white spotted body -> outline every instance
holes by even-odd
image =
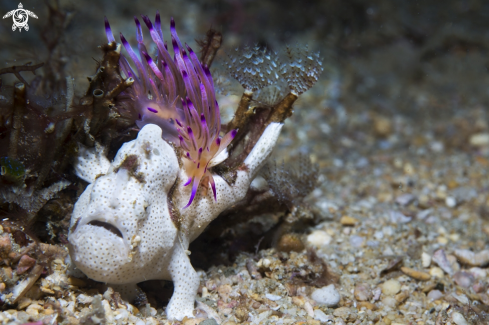
[[[199,236],[206,226],[224,210],[244,197],[253,178],[270,154],[281,130],[282,124],[272,123],[266,130],[246,160],[244,169],[238,172],[236,182],[231,186],[218,175],[214,175],[217,192],[217,202],[210,191],[199,190],[192,204],[185,209],[191,189],[182,185],[186,177],[185,171],[179,166],[176,154],[171,146],[161,138],[162,131],[158,126],[151,124],[144,126],[136,139],[123,145],[112,163],[107,160],[101,147],[89,150],[82,149],[75,168],[78,176],[90,183],[77,202],[72,217],[69,237],[71,257],[77,267],[92,279],[109,284],[129,298],[136,297],[136,283],[151,279],[172,280],[176,287],[167,309],[167,318],[181,320],[185,317],[193,317],[194,302],[199,284],[199,278],[189,261],[188,252],[189,243]],[[173,203],[180,215],[180,223],[173,222],[168,203],[168,194],[177,181],[172,197]]]

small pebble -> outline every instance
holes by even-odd
[[[432,211],[431,209],[428,209],[424,210],[420,212],[416,215],[417,219],[422,220],[426,219],[431,213]]]
[[[326,246],[330,244],[332,240],[332,237],[324,231],[320,230],[314,230],[312,233],[307,236],[307,241],[311,246],[320,247]]]
[[[357,301],[367,301],[371,299],[372,295],[372,291],[369,284],[357,284],[354,290],[354,296]]]
[[[305,302],[304,307],[303,305],[305,312],[306,310],[306,312],[310,317],[314,317],[314,312],[313,308],[309,302]]]
[[[359,248],[363,246],[365,239],[365,238],[361,236],[354,235],[352,236],[351,236],[349,240],[352,247]]]
[[[11,242],[10,238],[7,233],[6,235],[0,236],[0,252],[6,252],[6,253],[10,252],[11,248]]]
[[[476,147],[484,147],[489,146],[489,134],[487,133],[476,133],[471,136],[469,140],[470,145]]]
[[[469,301],[468,297],[464,294],[458,294],[454,292],[453,294],[452,292],[452,296],[456,299],[461,303],[467,305],[468,305],[470,301]]]
[[[452,233],[454,234],[451,234],[448,236],[450,240],[456,242],[460,240],[460,234],[456,233]]]
[[[385,234],[381,231],[377,231],[374,233],[374,237],[378,240],[379,240],[383,239],[384,235]]]
[[[467,288],[471,286],[475,279],[473,275],[467,272],[459,271],[460,272],[456,272],[453,276],[453,278],[456,284],[462,287]]]
[[[391,247],[390,246],[386,246],[383,252],[383,255],[386,256],[393,256],[395,255]]]
[[[451,316],[453,321],[456,325],[468,325],[468,323],[464,317],[463,315],[458,312],[454,311]]]
[[[352,217],[348,216],[342,216],[340,220],[340,223],[344,226],[354,226],[358,221],[358,220]]]
[[[326,315],[322,310],[318,309],[314,310],[314,319],[315,319],[321,322],[327,322],[333,320],[333,317],[330,315]]]
[[[340,317],[346,320],[351,312],[350,308],[346,307],[341,307],[334,310],[333,315],[336,317]]]
[[[218,324],[215,319],[211,318],[211,319],[204,320],[198,323],[200,325],[218,325]]]
[[[470,302],[468,297],[462,293],[460,294],[455,293],[457,292],[452,292],[452,296],[460,302],[461,304],[468,305]]]
[[[339,303],[340,299],[340,295],[336,289],[333,284],[326,286],[319,289],[317,289],[312,293],[311,298],[316,302],[319,304],[324,305],[328,307],[332,307],[337,305]]]
[[[93,300],[93,297],[86,295],[82,293],[83,294],[78,295],[77,298],[77,302],[81,304],[91,304]]]
[[[487,285],[484,281],[480,280],[476,280],[474,284],[472,285],[472,289],[473,289],[475,293],[481,293],[487,290]]]
[[[292,251],[296,252],[300,252],[301,251],[305,248],[300,235],[293,233],[288,233],[281,236],[281,237],[276,245],[276,249],[279,251],[288,253]]]
[[[32,303],[26,310],[26,313],[31,316],[35,316],[39,315],[39,311],[43,309],[41,306],[36,303]]]
[[[357,308],[360,309],[364,307],[367,309],[372,310],[377,310],[377,306],[375,304],[365,301],[361,301],[357,303]]]
[[[392,133],[393,129],[392,123],[390,119],[383,116],[376,116],[374,119],[373,128],[376,135],[381,138],[386,137]]]
[[[427,298],[432,301],[441,299],[443,297],[443,293],[441,291],[437,290],[432,290],[428,293]]]
[[[400,291],[401,287],[401,286],[400,282],[394,279],[391,279],[383,283],[382,288],[382,293],[389,296],[392,296],[396,294]]]
[[[283,298],[281,296],[267,293],[265,296],[267,299],[274,301],[277,301]]]
[[[295,296],[293,297],[292,298],[292,303],[296,305],[297,306],[302,307],[305,303],[306,302],[304,298],[304,297],[299,296]]]
[[[32,299],[25,297],[24,297],[20,299],[18,303],[17,308],[20,310],[24,309],[32,303]]]
[[[442,269],[438,267],[432,267],[429,272],[431,276],[435,277],[440,278],[440,279],[444,277],[444,274]]]
[[[401,267],[401,271],[405,274],[415,279],[422,281],[428,281],[431,277],[429,273],[418,271],[414,269],[406,267]]]
[[[32,258],[27,255],[23,255],[20,260],[17,266],[16,271],[17,274],[22,274],[26,272],[36,264],[36,260]]]
[[[450,196],[448,196],[447,198],[446,196],[445,203],[448,208],[452,208],[456,206],[457,203],[455,198]]]
[[[401,303],[408,299],[410,295],[409,291],[405,290],[406,291],[401,291],[400,293],[395,296],[395,298],[398,303]]]
[[[384,226],[382,230],[384,234],[384,235],[389,237],[393,235],[394,233],[394,229],[390,226],[385,226],[385,228]]]
[[[372,300],[374,301],[378,301],[380,298],[382,292],[381,288],[376,288],[372,291],[373,295]]]
[[[423,252],[421,257],[422,261],[422,265],[424,268],[428,268],[431,264],[431,256],[428,254],[424,252]]]
[[[441,245],[445,246],[448,242],[448,239],[446,237],[442,236],[441,236],[437,238],[437,242]]]
[[[487,275],[487,273],[485,269],[482,269],[478,267],[473,267],[468,270],[475,278],[480,278],[482,279],[486,277]]]
[[[413,219],[410,217],[405,215],[398,211],[390,211],[390,221],[396,224],[401,223],[407,223],[411,221]]]
[[[395,202],[400,205],[405,206],[409,204],[413,201],[414,201],[415,197],[415,196],[409,193],[406,193],[401,195],[396,198]]]
[[[454,273],[453,269],[450,262],[449,262],[443,249],[439,249],[434,253],[432,258],[435,263],[444,271],[448,274],[451,275]]]
[[[389,307],[394,308],[396,307],[398,302],[397,301],[394,297],[390,297],[390,296],[388,297],[384,297],[381,301],[384,305]]]
[[[440,141],[434,141],[430,143],[430,148],[433,152],[438,153],[439,153],[443,152],[444,148],[444,143]]]
[[[489,264],[489,250],[484,250],[478,253],[475,253],[469,250],[463,249],[455,249],[454,254],[462,263],[467,264],[473,266],[485,266]]]
[[[478,295],[482,303],[486,305],[489,305],[489,295],[484,293],[479,293]]]
[[[458,263],[457,258],[453,255],[448,255],[447,258],[451,266],[454,273],[460,271],[460,264]]]

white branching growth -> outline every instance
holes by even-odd
[[[4,188],[0,190],[0,200],[10,203],[15,203],[32,215],[34,215],[44,206],[46,202],[54,198],[58,197],[58,193],[67,187],[71,183],[65,180],[60,181],[40,190],[33,191],[32,189],[27,189],[23,187],[19,187],[13,186],[9,188]]]
[[[287,62],[281,66],[281,75],[285,78],[290,89],[294,91],[299,95],[300,95],[310,89],[317,81],[323,70],[322,63],[319,53],[311,53],[308,48],[308,46],[302,47],[295,47],[286,46],[287,58]]]
[[[227,68],[231,76],[239,82],[246,90],[254,92],[269,86],[282,86],[284,80],[290,89],[298,95],[300,95],[305,92],[315,84],[323,70],[322,63],[319,53],[312,53],[307,46],[303,47],[297,46],[295,47],[287,46],[283,54],[283,62],[281,62],[277,53],[256,46],[254,47],[246,47],[242,50],[236,49],[234,54],[230,54],[227,64]],[[279,102],[272,95],[273,103]],[[271,94],[277,94],[271,87]],[[268,97],[264,101],[268,103]]]
[[[279,71],[280,65],[277,54],[263,49],[258,46],[246,47],[242,50],[236,48],[234,54],[229,55],[229,60],[227,63],[227,67],[230,74],[235,79],[248,91],[255,91],[276,83],[280,79]]]
[[[259,106],[264,107],[272,107],[276,105],[286,96],[289,90],[287,83],[281,82],[264,88],[257,91],[254,97],[253,102]]]

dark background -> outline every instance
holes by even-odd
[[[117,39],[118,31],[123,32],[131,43],[135,43],[133,15],[146,14],[153,18],[157,9],[161,14],[164,35],[169,35],[169,19],[172,15],[177,23],[177,29],[182,39],[195,47],[194,39],[199,38],[211,27],[220,30],[224,37],[223,50],[215,65],[219,67],[225,52],[246,44],[260,44],[276,50],[285,44],[308,45],[326,56],[325,65],[328,69],[322,78],[339,78],[343,93],[348,92],[347,98],[338,98],[350,109],[369,109],[389,114],[402,113],[416,117],[454,111],[476,105],[486,105],[489,98],[487,70],[487,55],[489,35],[489,3],[481,0],[453,1],[364,1],[314,0],[292,1],[216,0],[212,1],[88,1],[79,2],[59,1],[59,9],[68,15],[62,22],[64,32],[61,44],[67,73],[75,78],[77,94],[82,94],[86,88],[86,75],[91,74],[95,68],[94,60],[102,56],[97,46],[105,41],[103,17],[107,15]],[[37,63],[48,60],[49,53],[40,35],[60,28],[55,20],[49,20],[49,12],[45,2],[38,0],[23,1],[24,8],[35,12],[40,19],[29,18],[29,32],[11,32],[12,18],[4,19],[0,21],[0,67],[29,62]],[[18,7],[18,1],[3,0],[0,4],[1,15]],[[12,80],[4,76],[4,84]],[[55,7],[56,1],[46,1]]]

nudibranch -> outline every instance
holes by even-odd
[[[209,169],[227,158],[227,147],[237,133],[233,129],[221,138],[220,134],[221,128],[220,111],[216,98],[212,75],[207,67],[202,65],[193,50],[186,43],[184,48],[176,32],[174,18],[171,19],[171,39],[174,55],[172,60],[162,34],[160,15],[157,11],[154,25],[148,17],[143,15],[142,19],[148,28],[152,39],[157,49],[157,59],[155,60],[149,55],[143,39],[143,34],[140,21],[135,16],[137,45],[139,57],[124,36],[120,33],[120,39],[136,70],[131,67],[126,57],[121,54],[120,63],[121,74],[126,78],[132,77],[135,83],[120,95],[122,109],[135,118],[137,124],[140,128],[148,124],[157,124],[163,131],[163,138],[182,148],[185,169],[188,179],[183,186],[191,186],[192,190],[186,208],[192,204],[199,186],[212,189],[215,199],[217,199],[214,179]],[[106,17],[105,20],[105,30],[109,44],[116,41]]]

